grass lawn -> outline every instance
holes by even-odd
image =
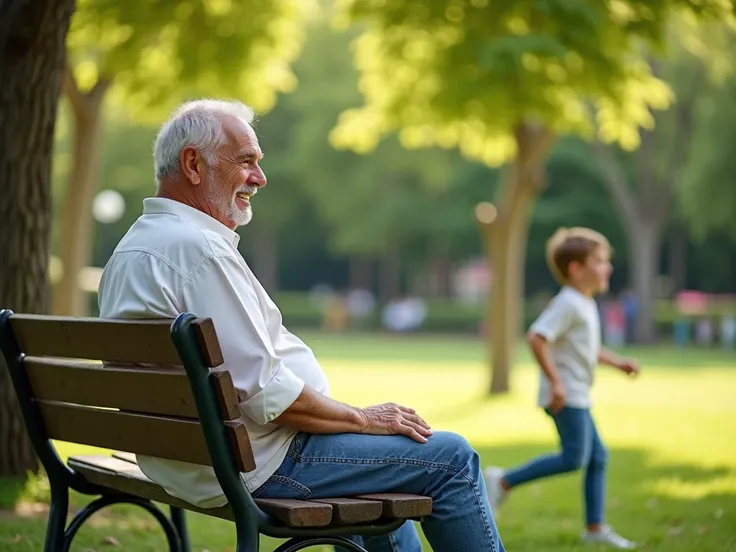
[[[595,418],[611,453],[607,518],[621,533],[644,544],[643,550],[675,552],[736,552],[736,352],[660,349],[633,351],[641,360],[645,372],[635,382],[601,367],[595,389]],[[491,399],[484,396],[488,383],[481,342],[468,338],[343,336],[305,334],[330,377],[335,398],[361,406],[391,400],[415,407],[434,428],[461,432],[476,446],[486,464],[512,465],[557,447],[554,431],[546,416],[535,407],[537,373],[522,350],[510,395]],[[498,523],[507,551],[583,551],[578,542],[581,523],[580,475],[569,475],[516,489],[499,513]],[[93,518],[79,534],[71,550],[78,552],[117,550],[148,552],[166,550],[160,530],[147,516],[127,507],[116,507]],[[20,513],[0,510],[0,552],[42,551],[46,515],[27,500],[47,494],[41,479],[25,489],[16,489],[10,481],[0,482],[0,507],[20,494],[26,499]],[[206,517],[189,515],[194,552],[234,552],[233,525]],[[61,443],[58,448],[63,455],[83,453],[86,449]],[[263,552],[271,552],[276,543],[264,541]],[[75,507],[83,503],[83,497],[73,497]]]

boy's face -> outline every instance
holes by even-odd
[[[610,278],[613,271],[612,265],[610,261],[610,251],[604,247],[595,247],[591,252],[584,263],[572,262],[569,269],[571,283],[582,290],[592,294],[599,293],[604,293],[608,291]]]

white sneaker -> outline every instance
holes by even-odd
[[[491,466],[483,470],[488,499],[492,511],[495,515],[497,510],[506,498],[507,492],[502,486],[501,481],[504,475],[504,470],[499,467]]]
[[[596,544],[605,544],[617,549],[630,550],[636,549],[637,547],[636,543],[630,541],[619,535],[609,526],[604,526],[601,531],[595,532],[585,531],[583,535],[583,541],[587,543]]]

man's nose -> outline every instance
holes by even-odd
[[[249,183],[259,188],[266,186],[267,182],[266,176],[264,172],[260,166],[258,166],[256,171],[251,174],[250,182]]]

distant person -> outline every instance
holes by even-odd
[[[636,341],[636,327],[638,312],[638,301],[636,293],[632,290],[627,289],[621,293],[619,298],[622,305],[625,317],[625,339],[626,343],[630,344]]]
[[[620,302],[613,299],[605,302],[601,311],[603,323],[603,338],[606,345],[612,347],[619,347],[623,346],[625,342],[626,324],[626,319],[624,311]]]
[[[206,100],[184,103],[160,129],[153,148],[157,194],[143,201],[143,212],[120,242],[104,270],[98,293],[101,318],[172,318],[186,311],[214,321],[225,363],[243,400],[240,407],[250,438],[256,469],[242,475],[243,484],[254,498],[315,499],[390,492],[426,495],[433,499],[433,512],[422,521],[423,532],[435,552],[504,552],[487,499],[478,455],[464,438],[452,432],[432,432],[426,422],[411,409],[391,403],[361,409],[330,398],[329,382],[311,348],[283,326],[281,313],[239,253],[237,227],[246,225],[252,218],[251,203],[267,183],[260,162],[263,154],[251,123],[254,112],[239,102]],[[222,506],[228,502],[211,467],[138,455],[140,469],[172,495],[204,509]],[[391,534],[364,539],[368,551],[421,552],[422,546],[414,524],[409,521]],[[396,387],[387,371],[384,385]]]
[[[630,375],[638,375],[639,369],[635,361],[619,357],[601,346],[600,321],[594,295],[607,291],[612,271],[609,242],[603,235],[586,228],[560,228],[547,243],[547,263],[562,288],[532,325],[528,334],[528,342],[541,369],[538,403],[553,420],[560,438],[561,453],[536,458],[522,466],[507,470],[497,467],[486,468],[485,474],[491,507],[495,511],[512,488],[534,480],[583,469],[586,528],[582,536],[585,542],[607,544],[619,549],[634,549],[636,545],[618,534],[605,523],[605,498],[607,453],[591,414],[590,389],[593,383],[596,366],[599,362],[613,366]]]

